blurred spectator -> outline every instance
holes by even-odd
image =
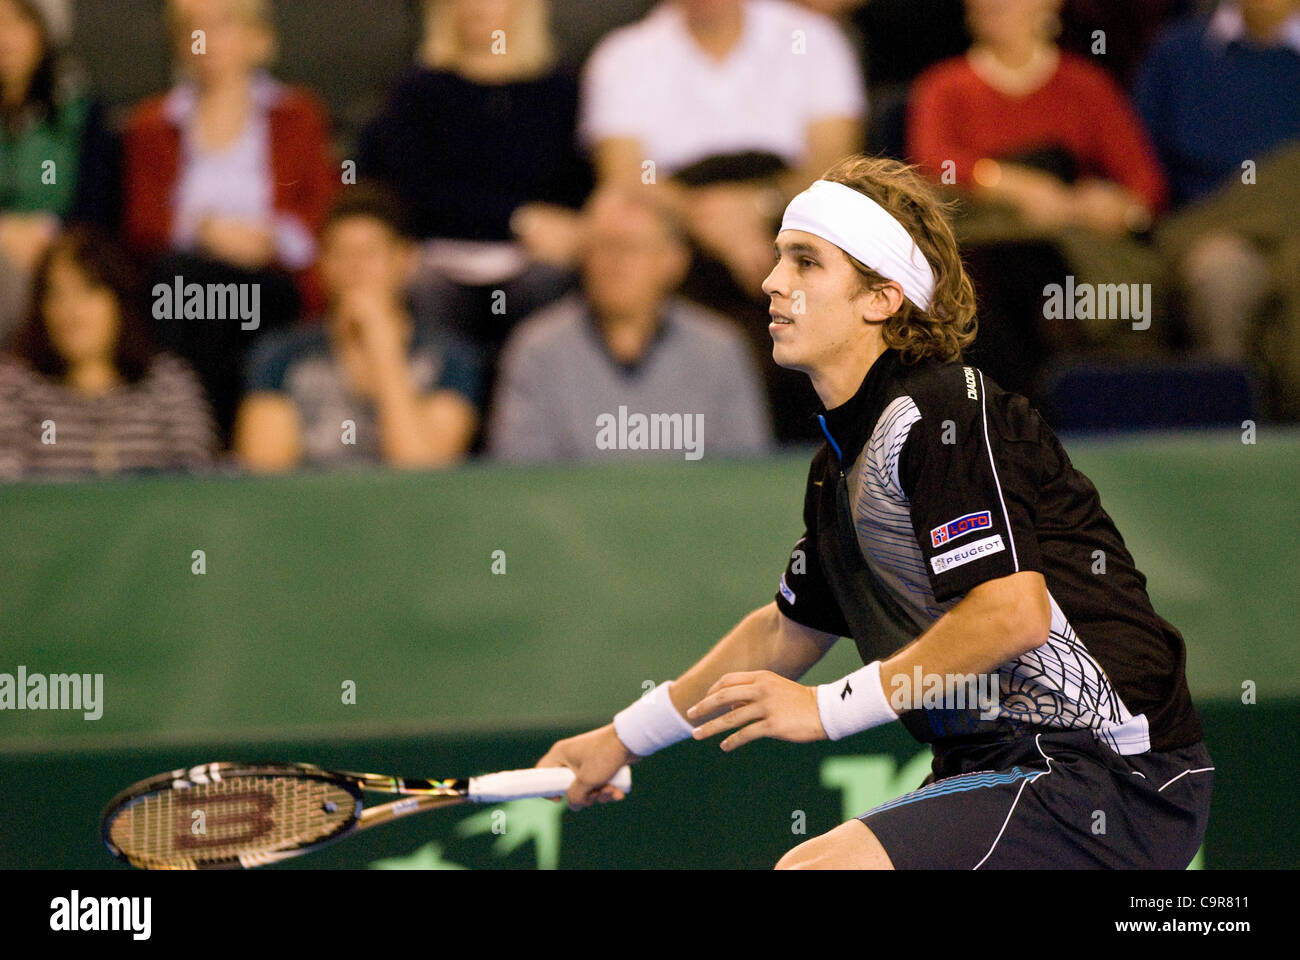
[[[315,234],[339,181],[327,150],[327,124],[323,109],[312,93],[279,84],[264,70],[276,47],[267,0],[168,0],[167,13],[183,78],[169,93],[138,106],[129,122],[126,140],[126,228],[131,241],[147,256],[163,256],[150,273],[155,283],[236,284],[259,291],[260,316],[255,330],[245,331],[225,318],[157,317],[161,341],[191,361],[210,392],[223,433],[229,429],[238,399],[240,363],[252,337],[295,321],[299,308],[299,286],[310,306],[316,298],[309,269],[317,256]]]
[[[496,348],[515,320],[557,298],[573,284],[572,264],[578,209],[591,188],[591,172],[576,150],[577,80],[556,65],[546,0],[427,0],[419,65],[396,85],[382,113],[363,131],[358,150],[358,172],[387,182],[408,206],[416,235],[422,242],[422,263],[416,291],[419,311]],[[490,301],[496,290],[504,294],[504,309],[493,310]]]
[[[149,254],[180,249],[251,270],[278,263],[293,271],[303,271],[315,261],[315,233],[339,181],[327,152],[327,125],[323,108],[312,93],[280,84],[264,71],[276,45],[266,0],[168,0],[168,16],[184,79],[168,94],[149,100],[134,111],[127,130],[127,226],[131,239]]]
[[[894,86],[910,84],[925,68],[964,52],[972,42],[962,12],[962,0],[798,0],[803,5],[841,19],[862,37],[865,55],[864,69],[874,101],[882,92],[888,97]],[[1126,85],[1167,19],[1195,5],[1199,0],[1065,0],[1060,16],[1061,24],[1060,47],[1091,58]]]
[[[1102,69],[1075,55],[1059,51],[1051,38],[1059,26],[1060,0],[966,0],[968,22],[976,42],[967,54],[932,67],[916,81],[908,121],[910,155],[938,180],[961,187],[974,201],[958,220],[959,232],[964,243],[1040,237],[1058,246],[1082,283],[1147,283],[1160,272],[1154,253],[1130,235],[1146,229],[1165,202],[1166,186],[1153,149],[1119,86]],[[1117,318],[1086,320],[1083,334],[1101,342],[1121,328]]]
[[[404,467],[428,467],[449,464],[463,457],[477,429],[481,378],[474,352],[455,338],[415,323],[403,296],[415,267],[417,252],[405,229],[400,207],[387,191],[364,183],[347,187],[329,216],[322,236],[321,271],[329,303],[322,325],[271,336],[258,345],[249,361],[249,394],[241,407],[235,434],[235,451],[245,466],[257,471],[282,471],[299,465],[328,466],[375,462]]]
[[[1177,23],[1166,32],[1140,72],[1135,87],[1135,100],[1169,177],[1173,204],[1178,206],[1202,196],[1240,176],[1244,159],[1258,160],[1273,149],[1300,138],[1300,0],[1244,0],[1219,4],[1211,16],[1199,16]]]
[[[777,367],[771,360],[766,298],[760,288],[772,264],[772,242],[786,203],[841,157],[861,149],[867,104],[857,53],[836,23],[823,14],[780,0],[661,0],[644,19],[610,32],[594,49],[584,69],[579,137],[592,153],[599,182],[627,184],[662,195],[686,226],[697,252],[681,292],[693,301],[738,320],[758,355],[781,442],[809,442],[817,436],[816,397],[805,375]]]
[[[502,375],[488,436],[492,455],[511,460],[575,459],[618,455],[609,449],[672,449],[677,457],[762,453],[772,439],[760,381],[748,346],[728,320],[673,294],[690,263],[684,230],[671,208],[639,189],[615,186],[599,190],[589,203],[582,269],[584,287],[525,321],[512,336],[503,354]],[[666,437],[652,425],[640,441],[631,439],[621,448],[614,424],[633,424],[637,417],[671,424]]]
[[[1196,350],[1224,361],[1252,360],[1261,365],[1272,391],[1270,411],[1285,418],[1300,418],[1300,222],[1295,215],[1300,206],[1300,0],[1243,0],[1219,5],[1211,16],[1195,18],[1171,27],[1143,70],[1138,86],[1139,103],[1169,169],[1176,199],[1185,206],[1159,226],[1155,236],[1184,304]]]
[[[663,0],[641,21],[612,31],[595,47],[585,68],[579,130],[582,143],[592,151],[600,183],[659,184],[702,249],[727,267],[737,286],[751,297],[761,298],[761,283],[771,269],[774,226],[788,201],[834,162],[860,148],[866,112],[865,90],[855,51],[832,19],[783,0]],[[646,163],[654,164],[653,180],[647,180]]]
[[[61,52],[70,34],[71,12],[66,0],[0,0],[0,341],[10,332],[27,306],[30,274],[63,222],[91,222],[110,228],[115,225],[118,199],[116,152],[97,106],[87,96]]]
[[[861,50],[864,73],[867,77],[873,109],[867,138],[872,151],[908,161],[905,133],[908,91],[913,80],[928,67],[964,53],[972,42],[959,0],[801,0],[800,4],[835,17]],[[1066,0],[1060,15],[1060,47],[1092,59],[1125,86],[1169,14],[1190,4],[1193,0]]]
[[[31,312],[14,337],[13,356],[0,360],[0,477],[104,474],[138,470],[189,470],[211,464],[216,446],[214,427],[200,385],[183,361],[151,347],[138,280],[126,253],[91,227],[73,226],[54,241],[36,271]]]

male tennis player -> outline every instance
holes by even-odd
[[[852,156],[789,203],[776,242],[777,263],[766,280],[776,363],[808,373],[825,409],[819,417],[826,440],[813,459],[804,501],[804,528],[772,602],[748,615],[692,668],[621,711],[610,725],[556,743],[539,763],[574,769],[571,807],[623,797],[607,780],[619,766],[683,739],[733,731],[720,745],[727,751],[763,736],[798,742],[842,738],[895,720],[934,751],[932,772],[921,787],[791,849],[777,866],[810,868],[1185,868],[1199,847],[1208,819],[1213,767],[1186,684],[1182,636],[1153,610],[1140,574],[1090,480],[1074,469],[1057,439],[1021,396],[1006,393],[959,357],[975,336],[974,296],[942,207],[912,169],[892,161]],[[866,666],[831,684],[811,688],[795,682],[842,636],[852,636]],[[976,705],[950,680],[988,678],[997,696]]]

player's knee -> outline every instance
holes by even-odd
[[[892,869],[892,864],[883,848],[868,827],[860,821],[851,820],[820,836],[809,839],[788,851],[776,864],[775,869]]]

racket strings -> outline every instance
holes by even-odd
[[[236,776],[183,789],[168,789],[146,796],[119,813],[109,829],[110,839],[134,864],[152,869],[191,869],[203,865],[292,849],[324,839],[339,831],[354,817],[357,803],[355,796],[335,784],[313,779],[267,776]]]

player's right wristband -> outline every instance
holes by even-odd
[[[669,745],[691,737],[694,727],[680,715],[672,703],[669,693],[672,681],[666,681],[614,716],[614,726],[618,738],[629,751],[638,756],[645,757]]]
[[[896,720],[898,716],[885,696],[880,679],[880,661],[873,662],[833,683],[820,685],[816,688],[819,717],[829,739],[834,741],[855,733]]]

